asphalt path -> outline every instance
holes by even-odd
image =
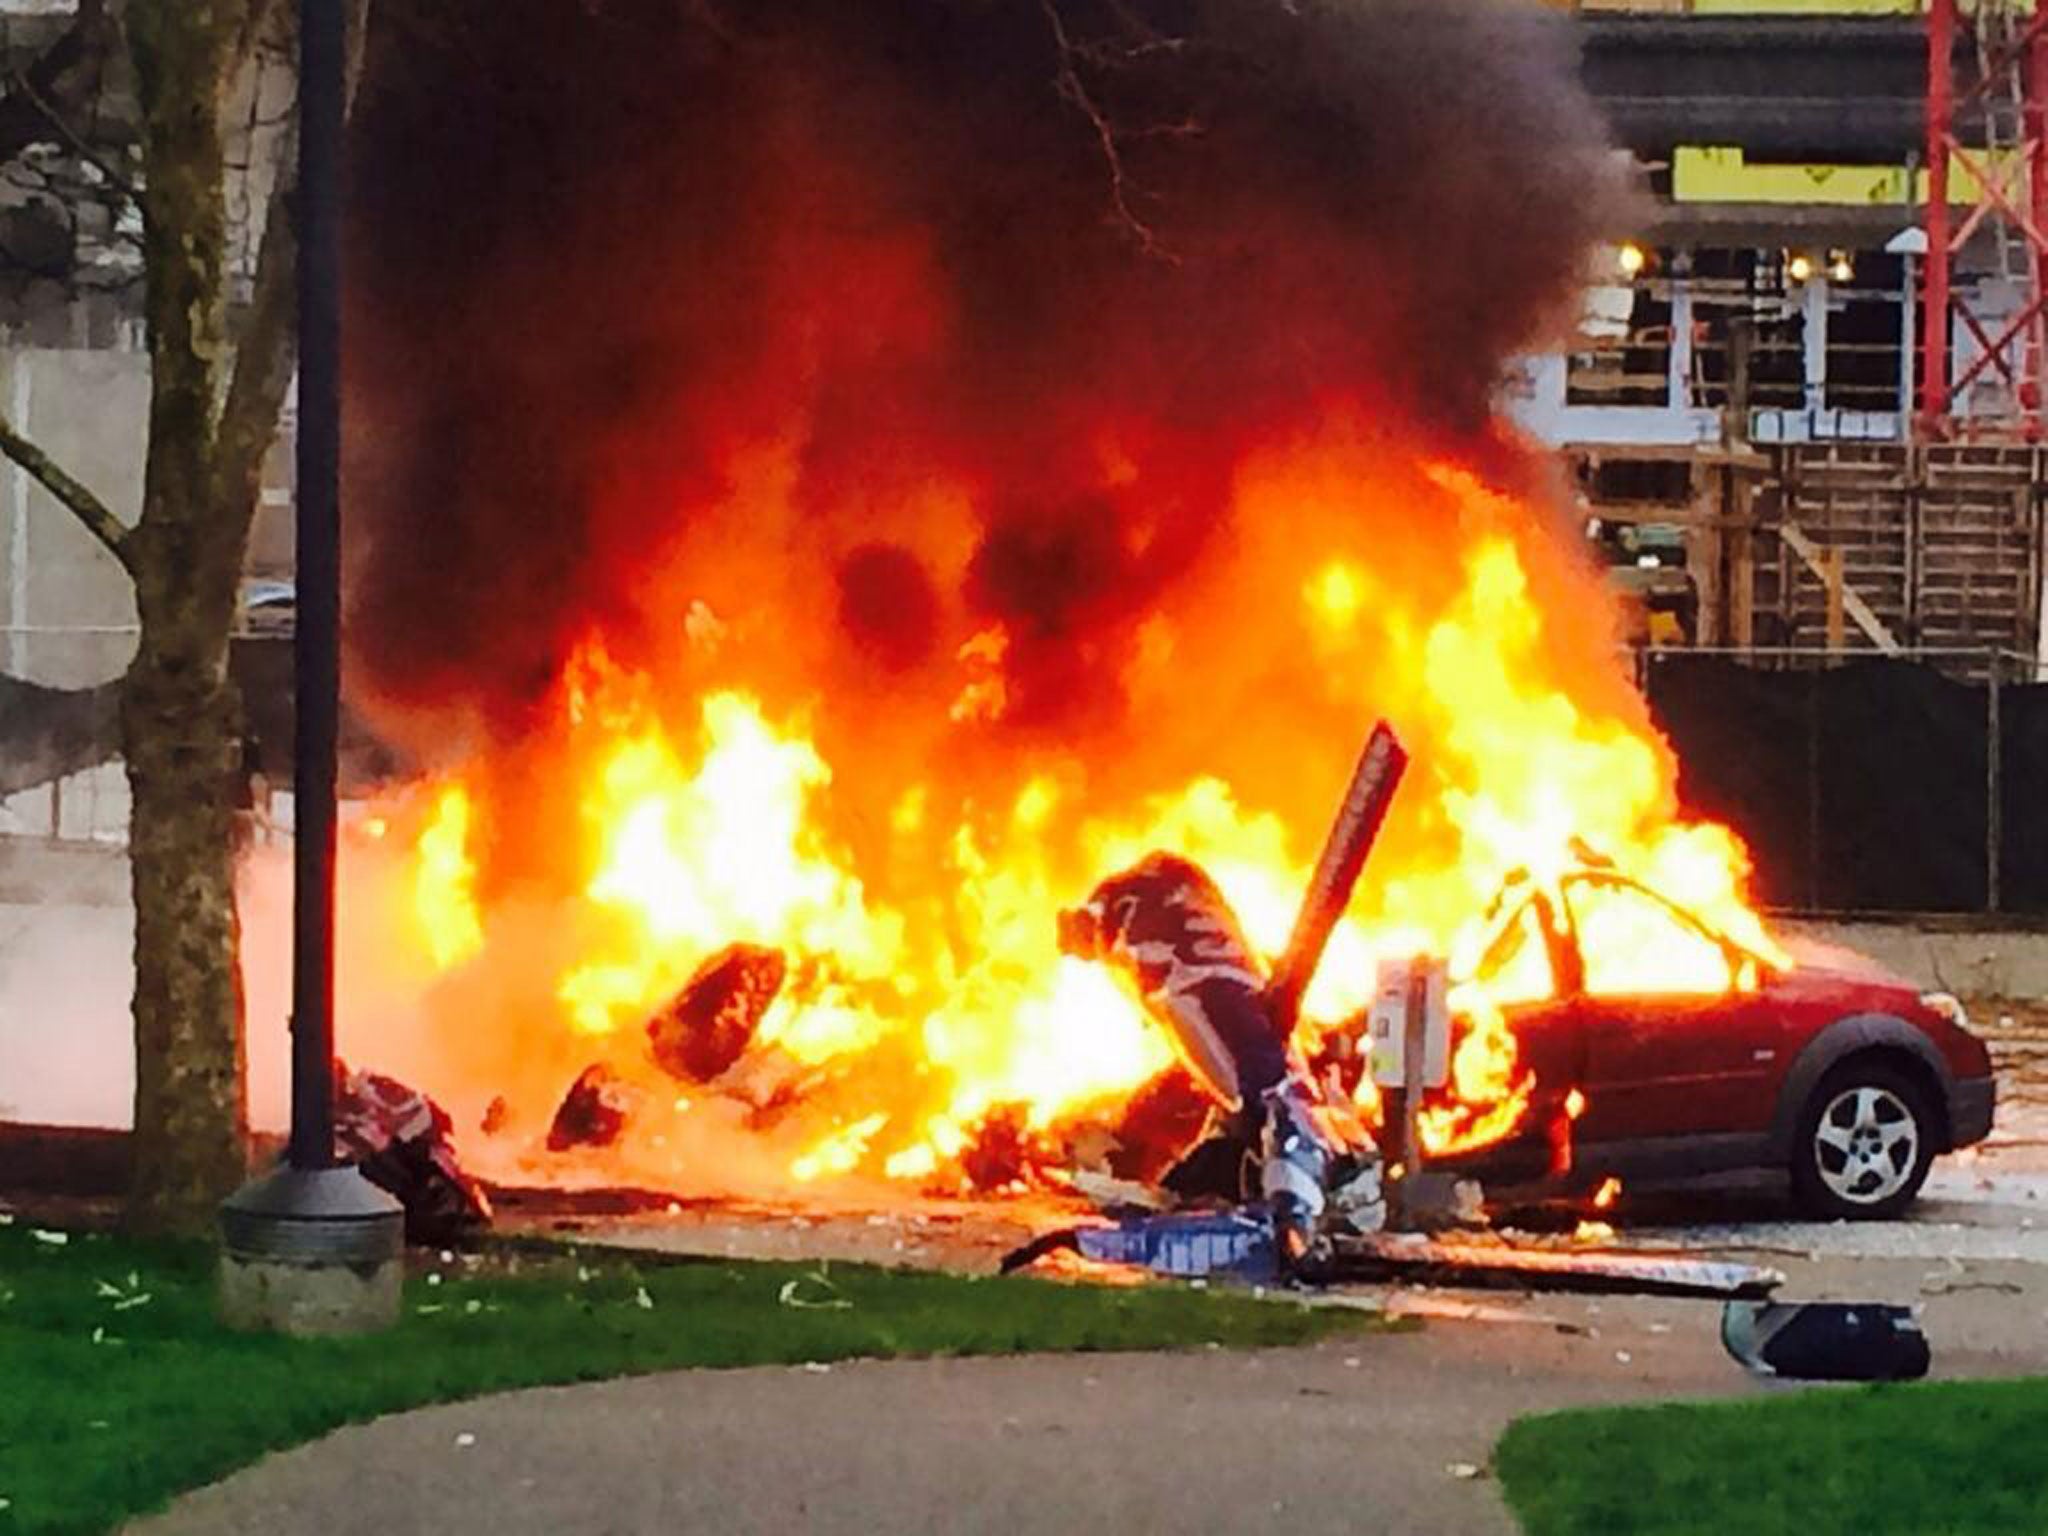
[[[1363,1336],[1293,1351],[912,1361],[686,1373],[520,1393],[393,1416],[271,1458],[130,1529],[151,1536],[254,1536],[298,1530],[353,1536],[429,1530],[439,1536],[607,1536],[643,1532],[1180,1532],[1226,1530],[1416,1533],[1515,1531],[1486,1463],[1500,1431],[1519,1414],[1556,1406],[1767,1390],[1727,1363],[1705,1325],[1650,1331],[1635,1320],[1588,1332],[1528,1317],[1511,1322],[1433,1322],[1412,1333]]]
[[[676,1374],[520,1393],[392,1416],[267,1460],[133,1528],[150,1536],[227,1536],[297,1530],[368,1536],[421,1529],[442,1536],[667,1532],[1170,1532],[1263,1528],[1289,1532],[1514,1532],[1487,1463],[1499,1435],[1517,1416],[1577,1405],[1806,1389],[1750,1377],[1721,1352],[1716,1303],[1655,1298],[1385,1288],[1350,1290],[1327,1301],[1421,1319],[1417,1332],[1366,1335],[1296,1351],[875,1362]],[[1619,1236],[1628,1245],[1717,1252],[1782,1269],[1784,1299],[1888,1300],[1920,1306],[1938,1378],[2048,1373],[2048,1267],[2036,1245],[2032,1173],[1988,1174],[1956,1169],[1914,1222],[1821,1225],[1747,1208],[1651,1207]],[[967,1267],[1013,1235],[948,1212],[821,1219],[728,1211],[714,1218],[615,1223],[585,1235],[646,1248],[783,1253],[824,1248]]]

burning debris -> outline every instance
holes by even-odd
[[[1379,1150],[1350,1105],[1323,1094],[1290,1039],[1300,1003],[1384,820],[1408,758],[1383,721],[1367,741],[1274,976],[1265,978],[1227,901],[1207,873],[1181,856],[1158,852],[1101,883],[1083,906],[1059,914],[1060,946],[1070,956],[1108,961],[1132,974],[1146,1006],[1174,1037],[1184,1067],[1229,1119],[1207,1160],[1257,1170],[1257,1190],[1283,1263],[1301,1263],[1320,1240],[1326,1219],[1365,1231],[1384,1219]],[[1232,1192],[1248,1199],[1251,1187]]]
[[[703,962],[680,992],[648,1022],[647,1033],[653,1058],[665,1073],[683,1083],[711,1083],[733,1067],[752,1043],[764,1015],[783,985],[788,965],[780,950],[749,944],[733,944]]]
[[[1257,1134],[1264,1098],[1287,1074],[1286,1038],[1267,1003],[1265,969],[1252,952],[1226,899],[1205,871],[1178,854],[1155,852],[1127,871],[1102,881],[1084,905],[1059,913],[1059,944],[1063,954],[1118,966],[1132,978],[1147,1009],[1174,1037],[1186,1069],[1213,1101],[1237,1119],[1236,1130],[1246,1141]]]
[[[1200,1140],[1211,1119],[1212,1103],[1185,1068],[1176,1065],[1156,1075],[1133,1093],[1107,1129],[1095,1160],[1088,1157],[1085,1149],[1077,1149],[1076,1162],[1099,1161],[1115,1178],[1149,1185],[1166,1179]],[[1234,1169],[1227,1179],[1208,1183],[1236,1190],[1241,1184]]]
[[[618,1075],[603,1063],[595,1063],[585,1069],[573,1083],[554,1114],[545,1142],[551,1152],[563,1152],[575,1148],[600,1148],[614,1145],[625,1130],[633,1098]]]
[[[989,1110],[976,1127],[972,1141],[960,1152],[960,1165],[970,1187],[977,1192],[993,1192],[1024,1186],[1049,1159],[1042,1139],[1031,1133],[1027,1106],[1005,1105]]]

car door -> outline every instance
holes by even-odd
[[[1697,1144],[1700,1166],[1740,1159],[1715,1156],[1769,1127],[1784,1040],[1782,1027],[1724,941],[1649,890],[1618,877],[1591,874],[1566,880],[1562,897],[1577,955],[1579,1013],[1585,1053],[1584,1108],[1575,1132],[1581,1145],[1643,1143],[1679,1137]]]
[[[1472,972],[1468,989],[1453,994],[1460,1008],[1490,1007],[1497,1010],[1514,1042],[1515,1072],[1533,1075],[1537,1090],[1524,1127],[1514,1139],[1543,1142],[1542,1162],[1549,1162],[1550,1123],[1563,1114],[1564,1098],[1584,1074],[1585,1062],[1580,1013],[1559,969],[1566,939],[1549,897],[1538,893],[1516,902],[1496,925]]]

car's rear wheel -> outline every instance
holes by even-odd
[[[1808,1213],[1828,1219],[1887,1219],[1899,1215],[1918,1194],[1935,1154],[1936,1123],[1926,1090],[1915,1078],[1883,1061],[1849,1062],[1828,1075],[1810,1097],[1801,1115],[1791,1169],[1794,1192]]]

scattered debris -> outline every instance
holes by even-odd
[[[340,1068],[334,1118],[336,1155],[359,1165],[364,1176],[399,1200],[404,1208],[407,1241],[417,1244],[440,1244],[455,1240],[492,1222],[492,1207],[481,1185],[463,1167],[452,1145],[453,1120],[439,1104],[411,1087],[385,1075]]]
[[[1388,1225],[1409,1232],[1442,1232],[1485,1226],[1484,1193],[1478,1181],[1458,1178],[1445,1170],[1425,1168],[1404,1169],[1400,1177],[1388,1180],[1389,1214]]]
[[[1583,1326],[1566,1319],[1516,1306],[1504,1306],[1468,1301],[1421,1292],[1393,1292],[1386,1299],[1383,1309],[1387,1317],[1537,1326],[1564,1334],[1582,1334],[1587,1332]]]
[[[140,1275],[132,1270],[127,1277],[125,1287],[102,1280],[97,1282],[95,1289],[97,1297],[112,1302],[111,1311],[123,1312],[147,1305],[153,1300],[153,1293],[141,1289]]]
[[[1129,1098],[1111,1134],[1111,1143],[1105,1162],[1109,1173],[1119,1179],[1150,1185],[1157,1182],[1201,1138],[1211,1119],[1211,1102],[1185,1068],[1175,1065],[1155,1076]]]
[[[1456,1241],[1412,1235],[1378,1233],[1335,1239],[1328,1278],[1351,1280],[1382,1278],[1476,1285],[1508,1285],[1523,1289],[1733,1299],[1766,1297],[1786,1279],[1782,1272],[1737,1262],[1687,1258],[1649,1252],[1560,1250],[1471,1237]]]
[[[1766,1302],[1739,1299],[1723,1306],[1722,1333],[1723,1345],[1734,1359],[1756,1374],[1806,1380],[1889,1381],[1919,1379],[1927,1374],[1931,1358],[1928,1343],[1919,1325],[1917,1308],[1887,1303],[1831,1302]]]
[[[959,1163],[972,1188],[980,1192],[990,1192],[1030,1183],[1033,1170],[1049,1161],[1047,1150],[1028,1126],[1028,1106],[1021,1104],[994,1105],[973,1128],[972,1139],[959,1155]]]
[[[1166,1207],[1166,1199],[1148,1183],[1133,1182],[1085,1169],[1078,1169],[1070,1176],[1073,1189],[1104,1213],[1115,1214],[1136,1210],[1158,1211]]]
[[[724,1075],[744,1054],[767,1011],[785,982],[788,966],[781,950],[738,942],[724,948],[700,965],[681,990],[648,1021],[647,1032],[652,1056],[663,1071],[680,1081],[703,1084]]]
[[[585,1068],[568,1090],[551,1124],[546,1143],[549,1151],[562,1152],[575,1147],[602,1147],[612,1145],[623,1132],[630,1107],[630,1099],[623,1081],[608,1067],[600,1062]]]
[[[1938,1297],[1973,1291],[1991,1292],[2010,1295],[2024,1295],[2026,1288],[2015,1282],[1991,1279],[1946,1279],[1936,1276],[1925,1281],[1920,1288],[1922,1295]]]
[[[853,1305],[851,1300],[838,1293],[838,1289],[822,1268],[816,1271],[785,1282],[778,1292],[778,1303],[783,1306],[806,1310],[849,1310]],[[806,1286],[821,1291],[823,1295],[805,1295]]]
[[[1568,1251],[1473,1239],[1451,1241],[1414,1234],[1371,1233],[1332,1237],[1296,1277],[1313,1284],[1394,1282],[1513,1286],[1517,1289],[1659,1295],[1729,1299],[1766,1297],[1785,1280],[1781,1272],[1733,1262],[1681,1258],[1658,1253]],[[1084,1225],[1044,1234],[1007,1255],[1001,1265],[1005,1274],[1063,1251],[1089,1260],[1183,1278],[1217,1276],[1252,1283],[1273,1281],[1280,1273],[1271,1225],[1261,1212],[1237,1209],[1202,1212],[1137,1213],[1112,1223]]]
[[[1271,1226],[1262,1216],[1239,1211],[1132,1216],[1114,1224],[1077,1227],[1045,1234],[1004,1257],[1001,1272],[1008,1273],[1065,1249],[1093,1262],[1126,1266],[1184,1278],[1229,1274],[1245,1280],[1271,1280],[1279,1273]]]

